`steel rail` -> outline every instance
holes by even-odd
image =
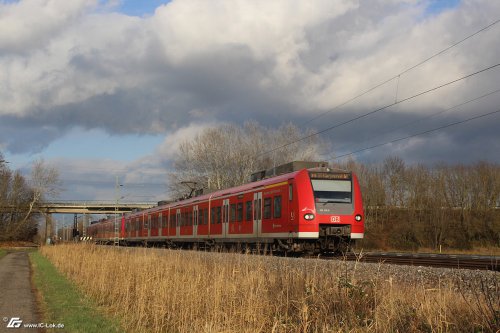
[[[377,263],[383,263],[416,266],[441,267],[445,268],[464,269],[483,270],[500,271],[500,256],[466,255],[435,254],[425,253],[397,253],[377,252],[355,253],[350,253],[338,257],[331,256],[319,257],[327,259],[342,259],[351,261],[355,261]]]

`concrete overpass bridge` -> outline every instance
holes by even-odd
[[[34,208],[34,212],[49,214],[115,214],[120,214],[130,212],[136,210],[140,210],[150,208],[156,206],[157,202],[143,202],[139,203],[135,202],[123,202],[101,201],[59,201],[57,202],[47,202],[38,205]],[[0,212],[10,212],[16,209],[18,207],[12,206],[0,206]]]
[[[120,214],[130,212],[136,210],[140,210],[150,208],[156,206],[157,202],[124,202],[102,201],[59,201],[57,202],[47,202],[42,204],[37,207],[38,211],[48,214],[116,214],[114,213]]]
[[[45,239],[51,237],[53,227],[52,214],[73,214],[74,218],[71,238],[77,235],[81,235],[85,236],[85,223],[82,221],[81,228],[81,233],[74,233],[79,229],[77,215],[98,214],[122,214],[138,210],[146,209],[156,206],[157,202],[128,202],[106,201],[56,201],[52,202],[46,202],[34,208],[34,212],[42,213],[45,217]],[[0,206],[0,212],[11,212],[17,208],[13,206]],[[66,226],[62,229],[66,230]],[[54,233],[58,233],[56,229]]]

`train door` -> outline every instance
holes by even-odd
[[[181,209],[177,209],[176,212],[176,236],[177,238],[180,234],[181,215]]]
[[[254,192],[253,213],[253,235],[257,237],[261,236],[262,222],[262,192],[256,192],[255,194]]]
[[[193,236],[196,237],[197,237],[198,221],[199,221],[198,217],[199,213],[198,205],[194,205],[196,206],[193,206]]]
[[[152,216],[149,214],[148,213],[147,222],[147,228],[146,226],[147,232],[147,236],[148,238],[151,237],[151,228],[152,228],[151,224],[152,220]]]
[[[173,221],[174,219],[172,215],[171,214],[171,209],[169,206],[167,214],[167,236],[169,236],[169,237],[173,235],[173,231],[174,231],[172,227]]]
[[[228,234],[229,222],[229,199],[225,199],[223,200],[222,219],[222,237],[226,238]]]
[[[163,215],[161,211],[158,216],[157,224],[158,232],[158,236],[162,236],[163,226],[164,228],[163,217],[162,219]]]
[[[147,217],[143,212],[141,220],[141,231],[140,235],[141,237],[145,237],[147,236],[148,222]]]

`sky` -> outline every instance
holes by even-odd
[[[59,169],[64,190],[59,200],[114,200],[116,178],[122,184],[120,196],[125,201],[159,201],[167,198],[166,176],[180,143],[193,137],[206,127],[227,123],[242,124],[250,119],[273,128],[290,121],[300,128],[319,132],[331,149],[322,158],[332,160],[341,155],[496,111],[500,108],[500,65],[417,97],[405,99],[500,63],[500,22],[416,67],[412,67],[500,19],[500,0],[441,0],[437,1],[393,0],[356,1],[352,0],[210,0],[137,1],[125,0],[0,0],[0,150],[11,169],[19,169],[28,176],[33,162],[40,159]],[[500,162],[500,114],[496,113],[437,131],[360,152],[351,157],[362,162],[377,163],[389,156],[399,156],[409,163],[474,163],[478,161]],[[341,126],[337,125],[399,101],[402,102]]]

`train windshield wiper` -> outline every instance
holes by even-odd
[[[350,203],[350,198],[342,198],[333,199],[323,198],[317,198],[316,201],[318,203]]]

